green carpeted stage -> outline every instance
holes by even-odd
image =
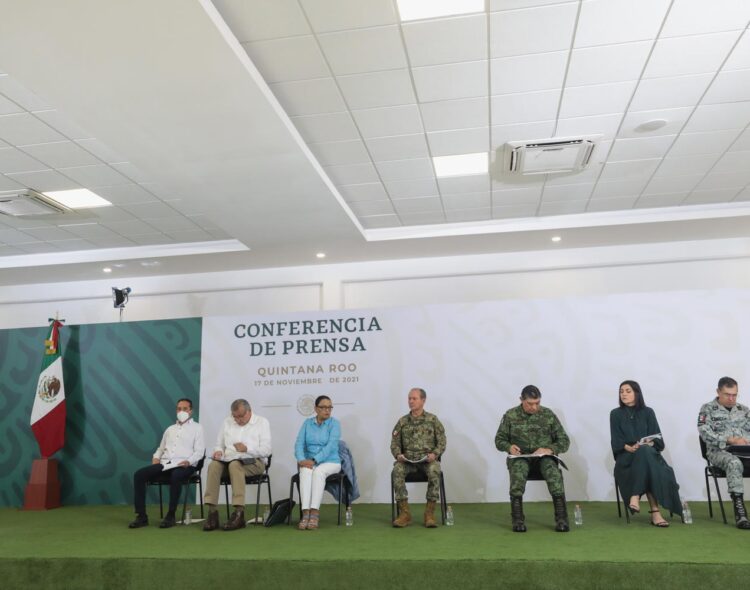
[[[159,530],[158,507],[150,507],[151,527],[135,530],[127,529],[133,510],[127,506],[65,507],[47,512],[25,512],[15,509],[0,509],[0,589],[74,589],[299,588],[538,588],[545,589],[568,588],[648,588],[747,587],[750,576],[750,533],[722,523],[720,516],[710,520],[706,503],[691,504],[695,524],[685,526],[676,519],[668,530],[649,526],[646,513],[633,517],[630,525],[617,518],[616,503],[581,503],[585,524],[564,535],[553,531],[552,503],[526,504],[528,532],[520,535],[510,532],[509,504],[454,504],[455,526],[428,530],[417,523],[401,531],[390,526],[390,505],[354,505],[354,527],[336,526],[335,505],[324,505],[319,531],[300,531],[282,524],[271,528],[251,527],[241,531],[203,533],[200,524]],[[416,505],[416,513],[421,517],[422,505]]]

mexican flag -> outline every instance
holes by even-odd
[[[47,458],[63,447],[64,441],[66,414],[66,409],[62,367],[62,359],[59,348],[59,330],[63,325],[61,321],[51,318],[50,333],[48,338],[45,342],[45,353],[37,386],[30,424],[39,445],[42,457]]]

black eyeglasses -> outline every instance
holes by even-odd
[[[320,405],[315,407],[325,411],[326,410],[330,411],[331,410],[333,409],[333,405],[329,406],[322,406]]]

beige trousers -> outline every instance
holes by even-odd
[[[257,459],[253,464],[243,465],[240,460],[231,461],[228,465],[219,461],[213,461],[209,464],[207,477],[206,490],[203,501],[207,504],[218,505],[218,501],[220,481],[222,477],[228,472],[232,490],[232,506],[245,507],[245,477],[262,474],[265,470],[265,466],[262,459]]]

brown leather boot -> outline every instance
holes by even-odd
[[[219,526],[219,519],[218,510],[209,511],[207,518],[203,526],[203,531],[211,531],[216,530]]]
[[[393,527],[402,528],[408,526],[412,519],[411,517],[409,503],[408,505],[408,500],[400,500],[397,502],[398,508],[398,516],[393,522]]]
[[[230,519],[222,526],[223,530],[227,531],[236,530],[241,528],[245,528],[246,524],[244,513],[244,508],[236,508],[230,517]]]
[[[435,528],[438,526],[434,514],[436,502],[434,501],[427,501],[427,502],[424,514],[424,526],[427,528]]]

